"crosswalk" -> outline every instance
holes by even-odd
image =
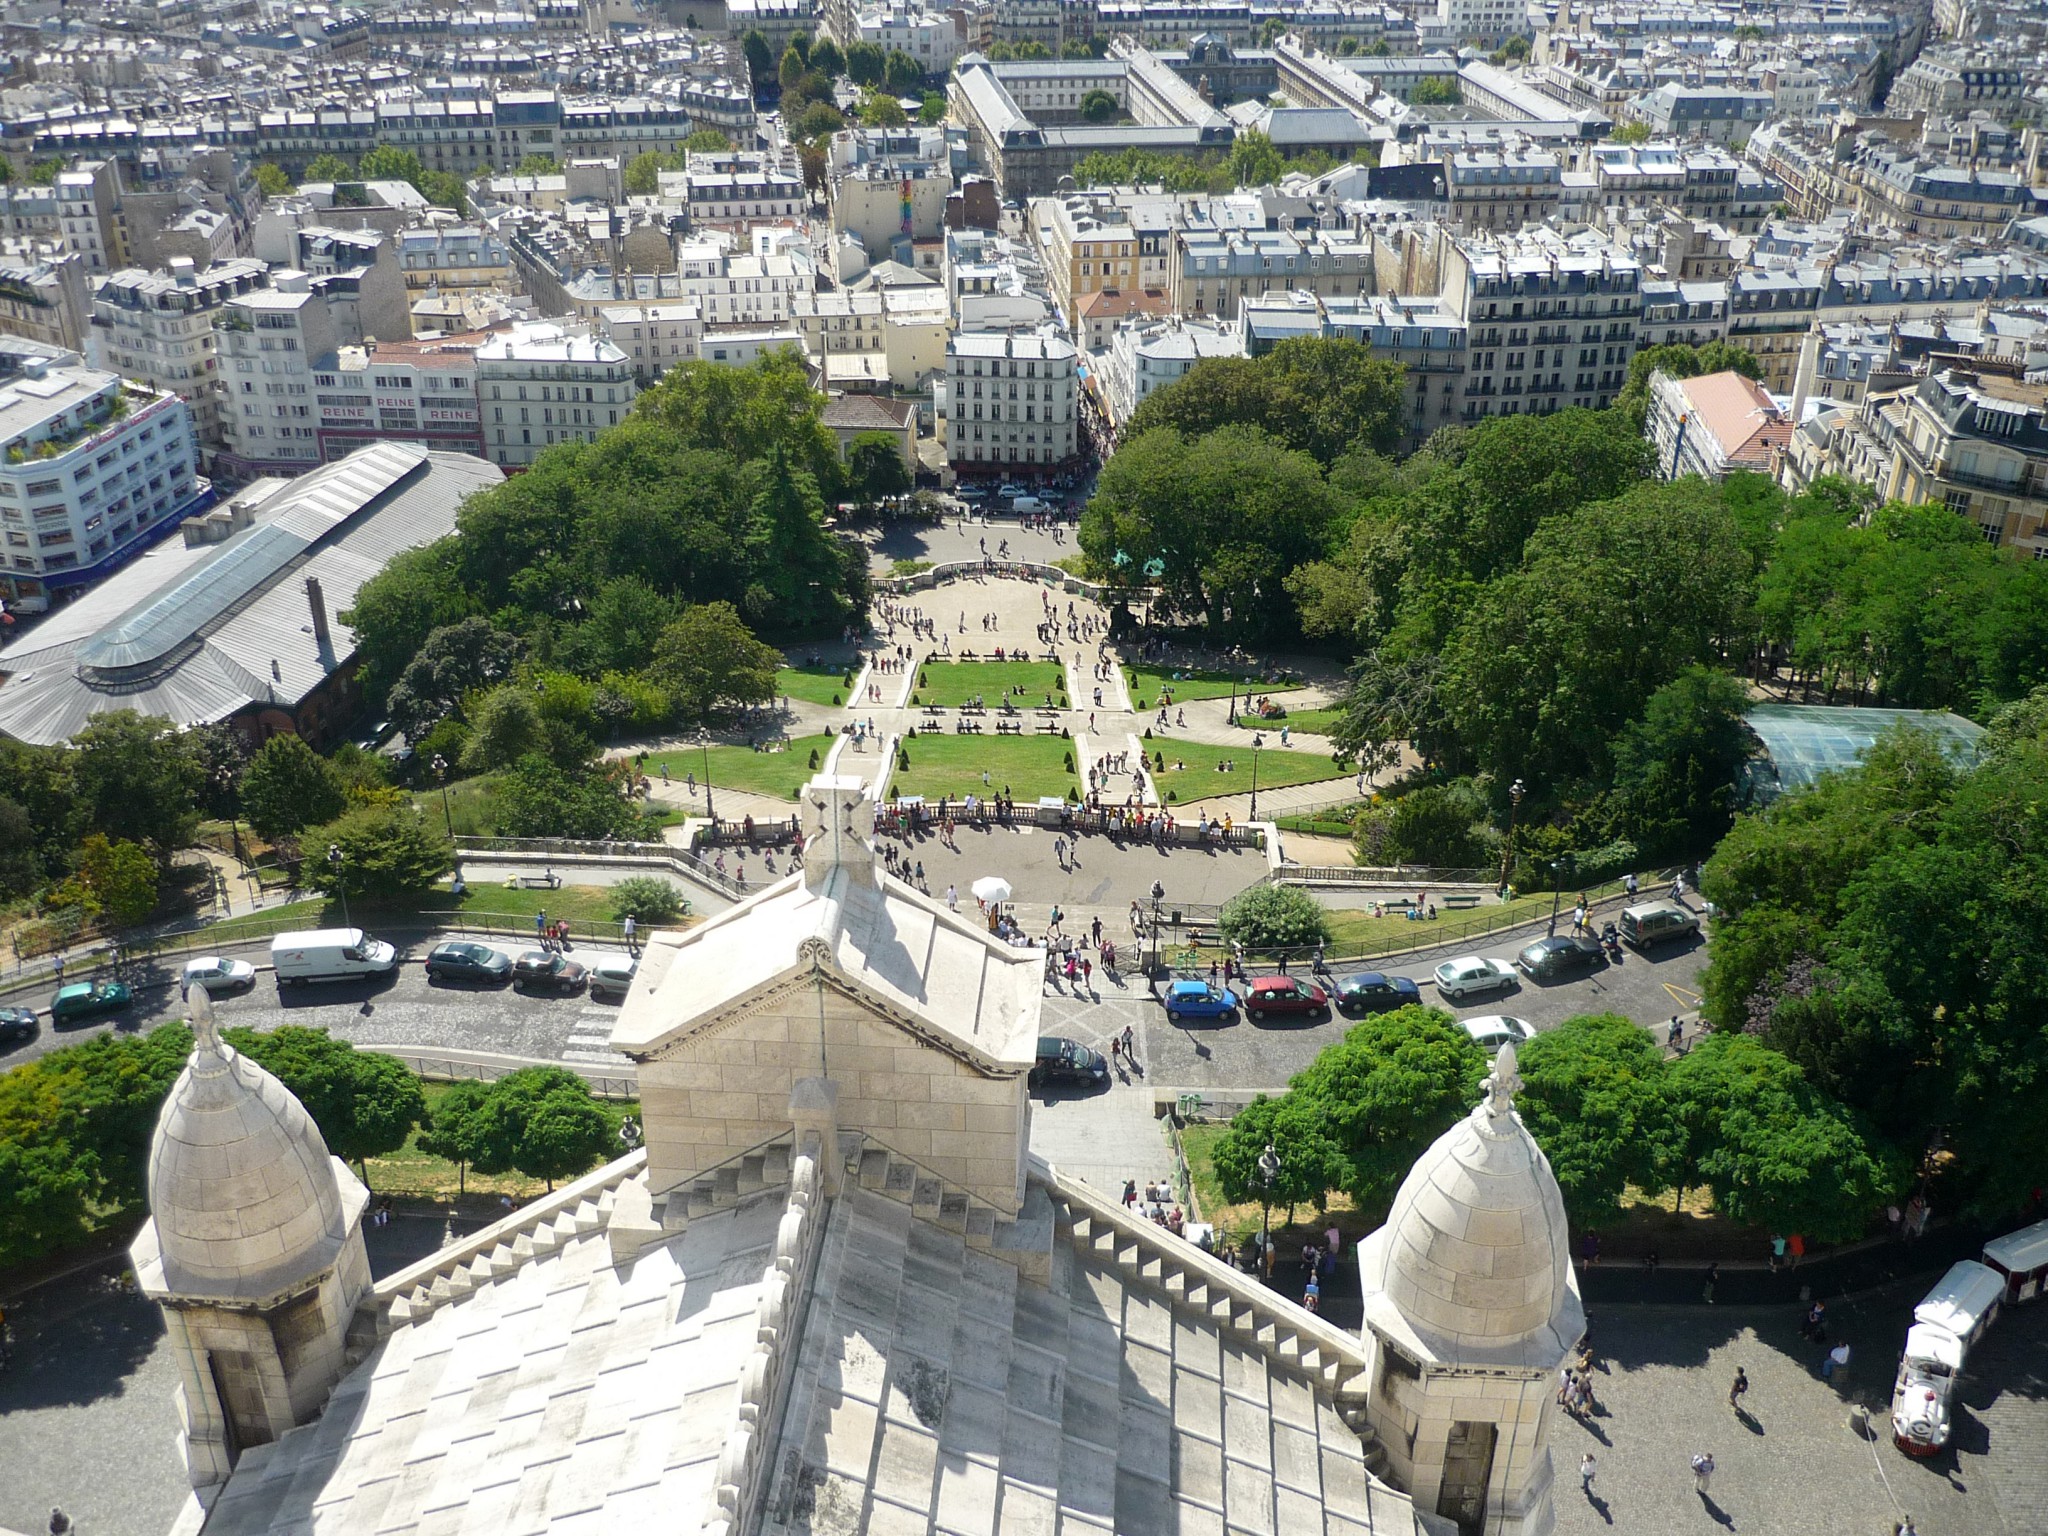
[[[618,1015],[618,1008],[599,1005],[586,1005],[581,1008],[561,1055],[565,1061],[629,1068],[632,1064],[629,1059],[608,1048],[612,1026]]]

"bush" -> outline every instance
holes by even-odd
[[[897,769],[906,771],[911,767],[907,746],[900,743],[897,758]]]
[[[820,765],[820,757],[817,749],[813,748],[809,753],[808,762],[809,769],[816,771]]]
[[[1075,768],[1074,760],[1071,752],[1064,754],[1064,766],[1067,771],[1072,772]]]
[[[1224,906],[1217,922],[1223,937],[1251,948],[1306,947],[1329,942],[1331,931],[1327,913],[1309,892],[1292,886],[1256,885],[1241,893]]]
[[[620,920],[630,916],[643,925],[672,921],[682,911],[682,898],[672,883],[658,876],[637,876],[620,881],[611,889],[611,908],[614,918]]]
[[[1394,863],[1461,869],[1475,868],[1492,859],[1490,828],[1485,825],[1485,800],[1470,778],[1420,787],[1394,801],[1388,809],[1382,853]]]
[[[840,694],[834,693],[831,703],[835,706],[841,705],[842,701]]]

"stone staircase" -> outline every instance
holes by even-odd
[[[967,1248],[994,1255],[1017,1267],[1024,1278],[1047,1283],[1054,1230],[1051,1205],[1037,1185],[1028,1185],[1023,1207],[1014,1217],[947,1184],[940,1176],[885,1146],[873,1145],[858,1131],[840,1133],[841,1152],[846,1155],[848,1180],[909,1208],[913,1217],[962,1236]]]
[[[424,1320],[445,1303],[468,1294],[522,1267],[534,1258],[550,1255],[578,1238],[604,1232],[622,1186],[645,1170],[645,1149],[637,1149],[440,1252],[381,1281],[359,1303],[347,1336],[345,1358],[350,1369],[396,1328]]]
[[[685,1229],[690,1221],[732,1208],[756,1194],[785,1187],[789,1181],[795,1145],[793,1132],[785,1132],[737,1155],[654,1198],[654,1213],[664,1230],[672,1235]]]

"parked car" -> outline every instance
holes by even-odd
[[[1260,1020],[1272,1015],[1304,1014],[1313,1015],[1325,1012],[1329,1006],[1328,996],[1320,986],[1286,975],[1260,977],[1251,981],[1245,994],[1245,1008],[1252,1019]]]
[[[0,1009],[0,1044],[33,1039],[38,1029],[36,1014],[31,1009],[7,1007]]]
[[[1503,1045],[1519,1045],[1533,1037],[1536,1032],[1533,1026],[1521,1019],[1503,1015],[1481,1015],[1460,1020],[1461,1025],[1473,1041],[1490,1054],[1496,1053]]]
[[[1434,974],[1434,981],[1441,998],[1454,1001],[1472,994],[1511,988],[1518,984],[1514,968],[1505,961],[1477,956],[1468,956],[1445,962],[1438,966]]]
[[[210,996],[254,987],[257,975],[255,967],[247,961],[219,956],[205,956],[188,961],[182,971],[182,987],[188,991],[194,985],[202,987]]]
[[[1345,977],[1337,985],[1335,992],[1337,1007],[1345,1013],[1375,1013],[1421,1002],[1421,992],[1412,979],[1375,972],[1366,972]]]
[[[1584,935],[1557,935],[1538,940],[1525,947],[1517,957],[1516,966],[1531,979],[1542,981],[1561,980],[1597,969],[1607,962],[1600,940]]]
[[[523,952],[513,966],[514,987],[528,990],[551,990],[559,994],[572,992],[584,984],[588,968],[582,963],[555,952],[535,949]]]
[[[1183,1018],[1224,1017],[1234,1013],[1239,1005],[1236,996],[1227,989],[1218,989],[1200,978],[1175,980],[1169,987],[1164,1002],[1167,1019],[1176,1021]]]
[[[1620,915],[1619,928],[1621,939],[1639,949],[1647,949],[1657,944],[1697,933],[1700,927],[1699,916],[1674,902],[1657,902],[1624,908]]]
[[[1107,1060],[1098,1052],[1066,1037],[1039,1037],[1036,1060],[1029,1076],[1029,1087],[1068,1085],[1096,1087],[1107,1085],[1110,1076]]]
[[[53,1024],[119,1010],[129,1006],[132,994],[126,984],[116,981],[75,982],[61,987],[53,998],[50,1010]]]
[[[589,994],[592,998],[615,997],[623,998],[630,989],[637,971],[637,957],[612,957],[593,961],[589,967]]]
[[[491,946],[475,942],[455,940],[438,943],[425,958],[425,969],[429,982],[460,981],[492,985],[504,982],[512,975],[513,962],[507,955]]]

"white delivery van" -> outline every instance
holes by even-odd
[[[1051,504],[1043,499],[1033,495],[1021,494],[1013,499],[1011,506],[1012,512],[1019,515],[1034,515],[1051,511]]]
[[[2036,1299],[2048,1288],[2048,1220],[1985,1243],[1983,1251],[1984,1263],[2002,1276],[2005,1282],[2005,1303],[2015,1304]]]
[[[279,986],[388,974],[396,969],[398,958],[394,945],[373,938],[360,928],[284,932],[272,938],[271,955]]]

